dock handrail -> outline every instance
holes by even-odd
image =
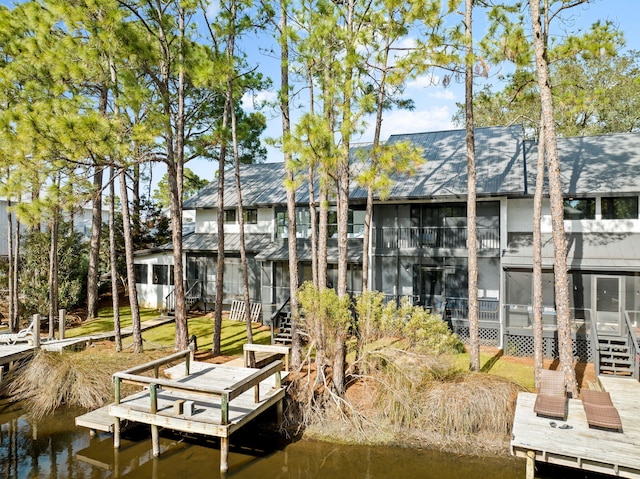
[[[192,386],[178,381],[155,377],[142,376],[138,373],[152,370],[156,371],[159,366],[173,361],[181,357],[189,358],[191,351],[186,350],[161,359],[149,362],[124,371],[114,373],[113,377],[115,384],[115,405],[120,404],[120,384],[123,382],[149,388],[150,392],[150,411],[157,411],[157,390],[159,386],[167,390],[216,396],[221,397],[221,425],[229,425],[229,402],[251,388],[255,388],[255,403],[259,402],[259,386],[260,382],[275,374],[276,387],[281,388],[281,373],[283,366],[283,362],[279,360],[268,365],[245,378],[224,389],[204,386]]]

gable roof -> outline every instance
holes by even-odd
[[[408,141],[422,148],[425,161],[412,176],[395,175],[390,200],[402,200],[427,198],[465,196],[467,191],[465,129],[401,135],[391,135],[389,143]],[[475,132],[477,173],[477,196],[489,196],[519,194],[524,193],[524,173],[522,147],[522,128],[518,126],[477,128]],[[286,205],[286,192],[284,186],[285,171],[283,163],[266,163],[253,165],[241,165],[240,172],[242,184],[243,205],[248,206]],[[184,202],[184,209],[211,208],[217,207],[217,182],[212,182]],[[237,199],[233,170],[225,173],[225,207],[237,207]],[[353,201],[366,201],[367,191],[352,180],[349,197]],[[296,189],[296,199],[299,204],[308,204],[308,187],[304,184]],[[355,153],[371,147],[367,145],[352,148],[352,170],[361,169],[362,164]]]
[[[558,150],[561,166],[561,178],[564,195],[618,194],[633,193],[637,194],[640,190],[640,133],[619,133],[613,134],[585,137],[557,138]],[[536,141],[526,141],[525,146],[527,169],[528,192],[532,195],[535,188],[538,145]]]

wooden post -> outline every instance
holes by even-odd
[[[276,407],[277,419],[277,423],[279,426],[282,425],[283,421],[283,400],[281,399],[277,402]]]
[[[229,441],[229,437],[221,437],[221,441],[220,452],[221,455],[220,460],[220,472],[224,474],[228,471],[228,463]]]
[[[114,449],[118,449],[120,446],[120,418],[115,416],[114,421],[114,436],[113,434],[114,442]],[[116,405],[120,404],[121,394],[120,386],[121,382],[120,378],[113,376],[114,386],[114,402]]]
[[[65,330],[66,310],[64,309],[60,309],[59,312],[59,338],[60,340],[65,339]]]
[[[114,393],[115,399],[115,403],[116,405],[120,404],[121,394],[120,389],[121,381],[119,377],[114,377],[114,387],[115,395]]]
[[[221,395],[221,425],[224,425],[223,426],[228,424],[228,417],[229,409],[228,411],[229,403],[229,397],[228,393],[225,393]]]
[[[121,427],[120,422],[120,418],[115,416],[114,421],[114,434],[113,436],[114,440],[113,445],[114,443],[114,449],[119,449],[120,445],[120,431]]]
[[[534,479],[535,475],[535,452],[533,451],[527,451],[526,468],[526,479]]]
[[[157,412],[157,384],[151,384],[149,385],[150,393],[150,399],[151,403],[150,406],[150,410],[151,414],[156,414]]]
[[[154,458],[160,455],[159,436],[159,429],[157,425],[151,425],[152,448]]]
[[[160,452],[159,441],[159,433],[158,426],[152,424],[151,427],[152,447],[153,455],[155,457],[159,456]],[[151,402],[150,409],[151,414],[157,414],[157,384],[150,384],[149,388],[150,392],[150,398]],[[154,369],[157,378],[157,365]]]
[[[33,315],[34,327],[33,333],[34,337],[34,348],[39,348],[40,346],[40,316],[39,314],[35,314]]]

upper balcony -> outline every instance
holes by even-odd
[[[468,230],[466,226],[426,226],[424,227],[380,227],[374,228],[374,248],[376,252],[383,252],[399,250],[444,249],[467,249]],[[485,251],[492,250],[499,251],[500,245],[500,233],[499,226],[484,227],[477,226],[477,247],[479,251]]]

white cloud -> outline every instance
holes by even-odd
[[[452,114],[447,106],[442,106],[419,111],[396,111],[390,112],[384,115],[381,133],[381,139],[386,140],[391,134],[414,133],[433,131],[453,130],[454,126],[451,120]],[[372,141],[375,125],[376,124],[370,123],[363,137],[362,141]]]
[[[438,85],[440,81],[440,77],[432,73],[430,73],[423,75],[419,76],[412,80],[407,83],[407,88],[426,88],[430,87],[434,85]]]
[[[264,104],[274,103],[278,97],[276,92],[272,91],[262,90],[264,91],[252,92],[247,92],[243,95],[242,99],[242,103],[245,110],[250,111],[254,111],[261,108]]]
[[[435,86],[431,88],[427,91],[427,95],[431,98],[441,99],[446,100],[456,100],[456,97],[453,91],[440,85],[441,86]]]

